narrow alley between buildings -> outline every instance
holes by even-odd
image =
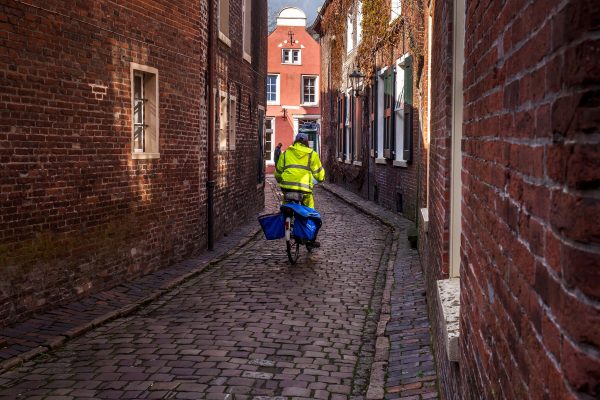
[[[281,399],[285,398],[330,399],[365,398],[375,357],[375,338],[382,306],[390,312],[390,305],[382,304],[384,288],[394,237],[390,228],[322,189],[315,198],[325,221],[320,234],[321,248],[309,255],[305,253],[296,266],[288,264],[283,241],[265,241],[261,234],[226,258],[131,315],[115,320],[69,342],[62,348],[41,355],[18,368],[0,375],[0,399],[70,398],[109,398]],[[424,305],[418,314],[406,314],[402,323],[410,335],[415,333],[404,325],[412,319],[425,321],[425,345],[416,349],[414,340],[402,347],[403,343],[394,332],[394,314],[388,326],[392,338],[389,369],[390,399],[401,394],[401,377],[409,380],[407,390],[436,397],[434,364],[428,343],[427,311]],[[410,363],[412,370],[403,371],[401,353]],[[273,204],[275,199],[272,192],[265,197]],[[394,310],[401,313],[396,300]]]

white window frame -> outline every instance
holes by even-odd
[[[302,75],[301,78],[301,105],[306,106],[317,106],[319,103],[319,76],[317,75]],[[314,90],[314,95],[315,101],[313,102],[306,102],[304,101],[305,89],[305,85],[304,83],[306,78],[313,78],[315,79]]]
[[[357,7],[356,22],[357,26],[356,27],[356,45],[358,48],[358,46],[362,40],[362,32],[363,10],[363,6],[362,1],[359,0],[358,3]]]
[[[267,136],[269,130],[266,127],[266,121],[270,121],[271,123],[271,145],[270,158],[266,161],[267,165],[274,165],[274,152],[276,145],[275,134],[276,136],[276,118],[274,117],[266,117],[265,120],[265,145]]]
[[[242,29],[243,41],[242,45],[243,53],[243,59],[252,64],[252,59],[251,55],[252,49],[252,0],[242,0]]]
[[[407,53],[395,61],[395,92],[396,98],[394,99],[395,137],[395,155],[394,160],[400,162],[402,166],[407,166],[404,157],[404,130],[405,126],[404,122],[405,114],[404,90],[405,84],[404,80],[405,76],[404,71],[404,62],[410,55]]]
[[[386,163],[386,160],[384,156],[384,117],[385,103],[384,105],[385,95],[384,91],[385,87],[385,84],[383,75],[387,72],[388,67],[384,67],[378,71],[377,78],[377,108],[376,112],[377,124],[377,155],[376,163]]]
[[[391,0],[391,1],[390,24],[394,22],[397,18],[401,16],[402,8],[402,3],[401,5],[402,0]]]
[[[278,74],[268,74],[267,77],[267,105],[279,105],[280,103],[280,75]],[[275,75],[276,79],[276,90],[275,95],[276,99],[273,101],[269,101],[268,99],[269,87],[269,77],[270,77]]]
[[[282,53],[281,62],[282,64],[301,65],[301,49],[295,49],[285,48],[287,49],[282,49]],[[294,53],[297,53],[298,57],[298,61],[294,61]],[[286,56],[286,52],[288,56],[287,58]]]
[[[131,107],[132,112],[131,121],[131,149],[132,159],[151,159],[160,158],[159,145],[159,131],[160,126],[159,113],[160,109],[159,94],[159,75],[157,69],[149,66],[137,64],[132,62],[130,66],[131,92]],[[141,151],[135,149],[134,145],[135,141],[135,108],[136,104],[135,93],[135,76],[142,76],[141,87],[141,95],[144,106],[142,109],[142,119],[141,123],[144,131],[143,140],[144,143]],[[147,108],[151,109],[148,112]]]
[[[230,95],[228,105],[229,106],[228,111],[229,122],[228,124],[229,150],[236,150],[236,143],[237,121],[237,97]]]
[[[219,131],[218,140],[219,150],[227,150],[227,143],[229,120],[229,96],[227,91],[219,90]]]
[[[347,17],[346,31],[346,35],[347,53],[350,54],[354,49],[354,21],[353,14],[349,13]]]
[[[453,50],[452,101],[452,131],[451,136],[450,201],[449,271],[450,278],[460,278],[462,222],[462,159],[463,155],[462,151],[464,92],[464,74],[465,22],[465,0],[460,0],[455,2],[453,26],[454,27]]]
[[[218,35],[220,40],[228,46],[231,47],[231,41],[229,37],[230,33],[228,32],[223,32],[221,29],[221,11],[222,1],[226,1],[228,9],[227,12],[227,24],[230,32],[231,28],[231,18],[230,20],[231,13],[231,9],[230,4],[232,0],[218,0],[217,12],[218,20]]]

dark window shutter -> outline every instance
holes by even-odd
[[[343,96],[343,110],[344,110],[342,126],[343,124],[343,135],[342,133],[343,141],[343,155],[342,159],[345,161],[348,153],[348,145],[346,137],[346,121],[348,117],[348,113],[349,111],[347,105],[347,98],[346,100],[347,95],[345,93]]]
[[[395,116],[396,88],[396,65],[391,70],[391,99],[390,103],[391,113],[390,122],[391,126],[390,131],[390,140],[391,158],[395,160],[396,148],[396,126],[395,122],[396,120]]]
[[[375,69],[373,80],[373,97],[372,101],[373,107],[373,146],[374,152],[376,159],[379,155],[378,154],[378,77],[377,72]]]
[[[412,162],[412,146],[413,114],[413,108],[412,104],[413,94],[413,67],[412,58],[410,55],[406,61],[406,67],[404,70],[404,92],[405,112],[404,125],[405,123],[404,132],[404,141],[403,158],[408,162]]]

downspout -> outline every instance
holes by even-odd
[[[214,90],[215,86],[215,66],[216,50],[215,31],[216,21],[214,7],[214,0],[208,0],[208,40],[207,53],[208,63],[208,83],[207,87],[208,95],[208,128],[207,151],[208,166],[207,167],[207,220],[208,250],[214,250],[214,204],[215,172],[214,148],[215,140],[215,94]]]

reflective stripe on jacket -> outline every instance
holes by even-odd
[[[296,142],[291,146],[280,156],[276,167],[275,176],[276,179],[282,189],[292,190],[311,193],[313,186],[313,177],[319,182],[323,181],[325,177],[325,173],[320,160],[318,154],[311,149],[300,142]]]

